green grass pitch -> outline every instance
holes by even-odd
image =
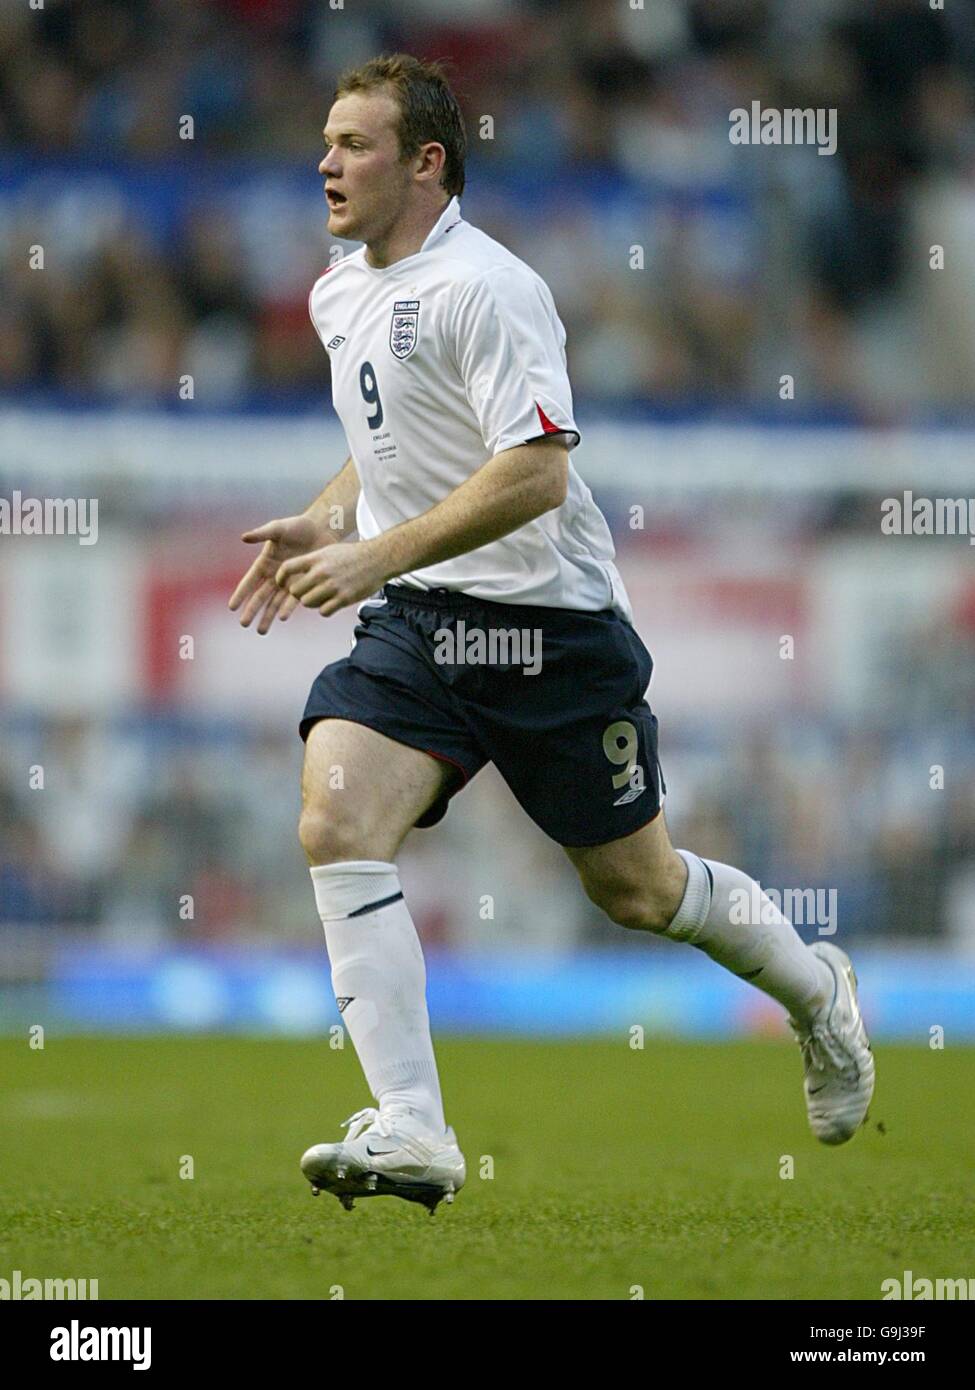
[[[844,1149],[822,1148],[807,1132],[797,1048],[778,1041],[702,1044],[649,1040],[639,1052],[624,1039],[574,1042],[443,1040],[437,1045],[449,1113],[467,1157],[469,1180],[453,1206],[430,1218],[422,1207],[386,1197],[359,1201],[351,1214],[325,1193],[314,1201],[296,1163],[305,1146],[339,1136],[339,1122],[369,1100],[353,1052],[318,1042],[224,1038],[60,1039],[50,1034],[42,1052],[10,1038],[0,1043],[0,1276],[98,1278],[100,1298],[249,1298],[354,1299],[628,1299],[638,1285],[647,1299],[880,1298],[882,1280],[912,1270],[917,1278],[975,1275],[975,1192],[972,1185],[975,1049],[878,1046],[878,1086],[868,1126]],[[179,1178],[185,1155],[193,1159],[193,1179]],[[786,1154],[794,1160],[794,1177],[780,1177]]]

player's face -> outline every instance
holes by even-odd
[[[386,236],[401,214],[410,191],[412,175],[409,165],[401,160],[396,127],[400,111],[394,98],[383,92],[349,94],[334,102],[323,133],[328,151],[318,167],[325,180],[325,192],[329,210],[328,229],[335,236],[369,243]]]

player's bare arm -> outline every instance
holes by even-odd
[[[265,636],[275,619],[285,622],[299,602],[275,582],[275,576],[283,561],[309,551],[315,551],[342,540],[355,530],[355,509],[359,493],[359,481],[353,460],[349,457],[340,471],[302,514],[268,522],[243,534],[242,539],[249,544],[263,542],[262,551],[240,581],[229,602],[230,610],[235,611],[243,605],[240,618],[241,626],[248,627],[259,613],[258,633]]]
[[[376,592],[384,583],[404,573],[445,561],[495,541],[562,504],[567,493],[568,451],[558,439],[542,439],[508,449],[492,458],[430,510],[372,539],[338,546],[330,545],[286,559],[275,573],[279,592],[288,592],[291,612],[298,602],[327,616]]]

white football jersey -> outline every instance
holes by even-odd
[[[312,321],[330,357],[334,406],[344,427],[361,486],[356,518],[359,537],[369,539],[432,508],[498,453],[545,435],[559,435],[571,450],[579,441],[566,369],[565,333],[547,285],[533,270],[496,241],[462,219],[457,197],[450,201],[419,251],[383,269],[369,266],[363,246],[321,275],[308,298]],[[615,551],[607,523],[571,462],[565,503],[497,540],[455,558],[397,577],[397,583],[465,591],[488,600],[582,610],[614,609],[631,622],[632,610],[614,561]]]

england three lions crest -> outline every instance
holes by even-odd
[[[418,333],[419,300],[394,301],[390,332],[390,347],[393,355],[399,359],[404,359],[411,354],[416,345]]]

